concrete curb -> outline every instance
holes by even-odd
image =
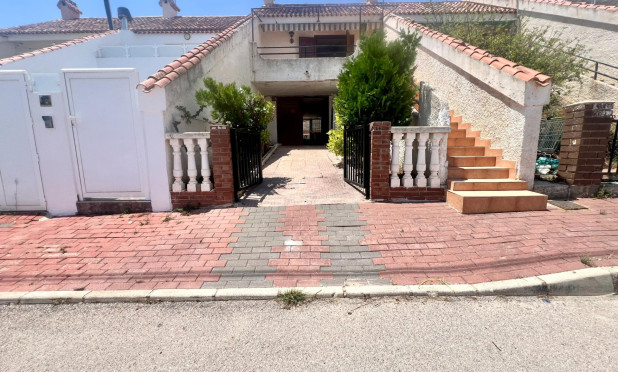
[[[287,290],[294,289],[302,291],[310,298],[361,298],[395,296],[428,296],[432,297],[443,296],[591,296],[618,294],[618,266],[598,268],[590,268],[560,273],[517,279],[475,284],[403,285],[324,287],[269,288],[184,289],[133,290],[111,291],[60,291],[0,292],[0,304],[39,304],[90,303],[149,302],[174,301],[178,302],[199,301],[260,300],[271,300]]]

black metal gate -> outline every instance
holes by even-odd
[[[368,199],[369,197],[370,155],[370,138],[368,125],[357,125],[344,130],[344,177],[345,181],[360,188]]]
[[[263,180],[262,169],[261,142],[259,130],[240,128],[232,128],[231,134],[234,181],[235,194],[238,198],[238,192],[256,184],[260,184]]]

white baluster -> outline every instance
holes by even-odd
[[[203,179],[201,186],[201,191],[212,191],[212,182],[210,181],[210,177],[211,173],[210,168],[208,156],[208,145],[207,138],[198,138],[197,142],[200,149],[201,161],[201,175]]]
[[[197,182],[196,178],[198,173],[197,171],[195,159],[195,144],[194,139],[190,138],[184,138],[184,143],[187,149],[187,174],[189,177],[189,182],[187,185],[187,192],[197,192]]]
[[[403,182],[403,187],[413,187],[413,179],[411,174],[413,170],[413,165],[412,161],[413,153],[413,142],[416,136],[416,133],[405,133],[405,143],[404,162],[403,171],[404,169]]]
[[[430,187],[435,188],[440,187],[440,179],[438,176],[440,166],[439,161],[439,150],[442,134],[434,133],[432,136],[431,141],[430,162],[429,169],[431,173],[429,179],[429,183]]]
[[[181,146],[179,139],[170,139],[169,141],[171,146],[173,150],[173,175],[175,179],[172,185],[172,192],[179,192],[183,191],[185,186],[182,181],[183,173],[180,148]]]
[[[428,133],[419,133],[418,150],[417,164],[416,168],[417,172],[416,181],[416,187],[427,187],[427,180],[425,176],[426,164],[426,155],[425,157],[426,145],[429,137]]]
[[[400,142],[403,136],[403,133],[392,133],[392,149],[391,172],[391,187],[400,187],[401,183],[398,175],[399,169],[399,154]]]
[[[447,147],[448,133],[442,135],[441,141],[439,145],[439,153],[440,169],[439,173],[440,183],[443,184],[445,183],[448,177]]]

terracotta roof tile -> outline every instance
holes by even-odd
[[[522,66],[502,57],[495,56],[484,50],[468,44],[461,40],[455,40],[446,35],[408,19],[395,15],[390,15],[399,23],[424,34],[435,38],[438,33],[437,39],[455,49],[464,53],[474,59],[478,60],[512,75],[527,82],[533,80],[538,84],[542,86],[548,86],[552,81],[551,77],[545,75],[538,71]]]
[[[576,2],[557,0],[528,0],[529,2],[550,4],[560,6],[565,6],[581,8],[596,9],[616,12],[618,10],[618,6],[610,5],[599,5],[591,4],[584,2]],[[468,2],[468,0],[464,0],[464,2]],[[472,1],[469,2],[473,3]]]
[[[142,88],[144,92],[149,92],[158,87],[162,88],[190,70],[194,65],[198,63],[206,56],[212,52],[215,48],[231,38],[237,31],[239,27],[251,19],[251,16],[241,17],[241,19],[226,29],[200,45],[202,48],[197,47],[181,56],[150,76],[144,81],[137,86]]]
[[[91,35],[67,42],[60,44],[55,45],[37,50],[6,58],[0,60],[0,66],[2,66],[15,61],[35,56],[40,54],[47,53],[57,50],[75,45],[82,43],[101,37],[118,32],[116,31],[109,31],[99,34]]]
[[[139,34],[160,33],[217,33],[226,29],[244,17],[240,16],[186,16],[169,18],[157,17],[135,17],[129,24],[129,29],[134,32]],[[38,34],[61,34],[100,33],[108,31],[108,23],[106,18],[81,18],[73,20],[57,20],[3,29],[0,29],[0,36]],[[119,19],[113,18],[114,29],[121,29],[121,23]]]
[[[470,2],[446,2],[388,2],[373,6],[362,2],[355,3],[325,4],[276,4],[256,9],[256,14],[261,17],[313,17],[318,15],[323,16],[357,16],[362,7],[362,14],[369,15],[381,15],[386,12],[392,12],[402,15],[416,15],[431,14],[435,12],[442,13],[514,13],[515,9]]]

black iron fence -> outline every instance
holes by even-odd
[[[615,119],[612,124],[612,135],[608,144],[608,153],[606,159],[607,172],[606,175],[607,179],[612,180],[618,178],[618,119]]]
[[[357,125],[344,130],[344,178],[347,182],[360,188],[365,194],[366,198],[369,198],[370,156],[370,133],[368,125]]]
[[[259,130],[241,128],[234,128],[231,131],[234,183],[235,194],[242,190],[254,185],[259,184],[263,181],[262,169],[261,146],[260,134]]]

